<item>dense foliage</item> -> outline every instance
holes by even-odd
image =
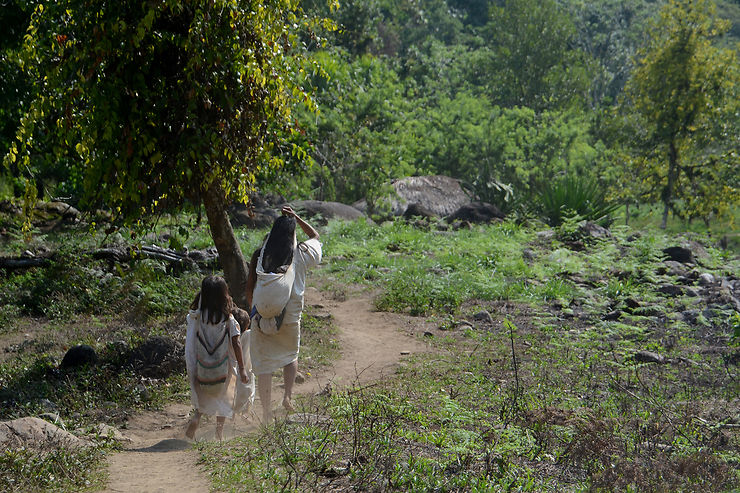
[[[108,4],[71,1],[38,4],[19,52],[20,65],[32,79],[36,93],[20,123],[17,143],[11,144],[7,161],[22,170],[32,166],[53,166],[57,160],[66,160],[71,188],[88,208],[106,204],[125,218],[139,218],[142,212],[180,204],[185,197],[197,201],[215,179],[222,184],[225,194],[243,199],[261,160],[279,142],[276,133],[291,130],[290,108],[295,95],[302,92],[296,72],[303,69],[293,56],[298,33],[288,27],[307,22],[292,1],[267,8],[229,2],[173,2]]]
[[[737,48],[740,11],[732,1],[705,2],[629,0],[588,3],[575,0],[512,0],[464,2],[453,0],[304,2],[305,15],[291,2],[274,2],[251,11],[246,4],[167,3],[90,9],[79,3],[12,2],[1,14],[8,25],[32,21],[24,43],[22,30],[13,27],[0,40],[3,58],[0,151],[10,151],[5,163],[16,160],[0,181],[2,194],[22,194],[22,175],[35,177],[40,196],[64,196],[76,203],[121,205],[123,215],[135,216],[189,199],[199,199],[204,182],[218,176],[226,194],[243,198],[251,185],[290,196],[351,202],[365,198],[371,210],[381,208],[390,179],[417,174],[446,174],[460,179],[474,196],[508,210],[537,199],[538,190],[551,180],[573,175],[597,183],[604,196],[622,203],[663,201],[668,211],[683,219],[710,219],[732,214],[738,199],[737,167]],[[685,111],[670,118],[684,129],[669,132],[664,118],[650,110],[662,106]],[[290,101],[314,95],[318,114],[304,108],[289,113]],[[303,71],[292,55],[307,47],[313,68]],[[655,99],[662,90],[668,97],[693,100],[684,106]],[[664,80],[680,87],[682,73],[691,86],[670,95]],[[132,173],[115,172],[123,163],[136,165]]]

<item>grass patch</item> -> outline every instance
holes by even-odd
[[[306,423],[282,423],[224,444],[197,444],[218,491],[324,491],[328,490],[489,491],[506,490],[731,491],[740,487],[740,436],[736,427],[738,384],[738,317],[732,298],[734,286],[700,286],[698,276],[704,272],[733,283],[740,264],[734,253],[719,249],[703,234],[675,235],[615,226],[604,240],[577,238],[573,223],[549,233],[509,222],[453,232],[419,230],[401,220],[380,225],[331,222],[322,233],[325,263],[311,278],[339,298],[355,286],[383,289],[376,302],[381,309],[419,315],[443,322],[430,339],[440,350],[403,365],[396,376],[366,387],[354,386],[325,395],[298,399],[300,410],[315,416]],[[44,316],[40,334],[61,333],[54,347],[84,340],[106,353],[101,367],[66,376],[57,370],[56,354],[40,342],[0,365],[4,417],[42,412],[44,398],[60,404],[62,416],[73,425],[89,423],[110,403],[120,408],[154,406],[186,391],[181,373],[166,381],[145,382],[134,374],[116,370],[118,362],[96,339],[110,340],[110,331],[131,343],[152,331],[172,334],[204,273],[173,274],[155,262],[139,262],[115,271],[82,256],[77,266],[59,265],[55,274],[29,271],[0,280],[7,319],[27,327],[29,314]],[[332,320],[317,307],[308,307],[303,320],[302,366],[310,370],[329,364],[339,349]],[[663,260],[664,247],[700,242],[704,250],[697,264],[672,273]],[[115,295],[91,290],[88,301],[65,298],[61,277],[83,285],[101,280],[95,269],[102,271]],[[190,249],[208,244],[199,226],[187,234],[167,224]],[[244,252],[251,252],[261,241],[264,231],[237,231]],[[119,311],[135,315],[128,330],[111,325]],[[32,290],[52,301],[35,305],[17,302]],[[636,351],[649,351],[663,358],[662,364],[637,359]],[[668,296],[657,288],[666,284],[682,286],[682,291]],[[136,401],[142,382],[150,392],[150,401]],[[491,315],[489,322],[472,317],[483,310]],[[68,329],[85,316],[84,329]],[[28,461],[45,476],[44,464]],[[7,466],[9,471],[22,462],[21,458]]]
[[[8,449],[0,452],[0,490],[7,492],[32,492],[45,491],[66,492],[97,491],[103,487],[105,478],[102,472],[102,462],[104,457],[103,448],[92,447],[83,450],[54,449],[40,452],[26,449]]]

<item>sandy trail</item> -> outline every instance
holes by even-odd
[[[357,383],[366,384],[393,373],[400,362],[411,354],[428,351],[429,347],[414,336],[424,329],[422,321],[407,316],[372,311],[372,297],[368,294],[350,295],[346,301],[337,301],[326,298],[317,289],[309,288],[306,293],[306,304],[316,306],[331,314],[339,332],[338,337],[342,355],[332,366],[312,375],[294,389],[295,394],[315,394],[329,385],[335,388]],[[197,464],[198,455],[184,438],[184,429],[188,419],[190,406],[182,404],[171,404],[161,411],[142,413],[133,417],[122,432],[128,441],[124,443],[124,451],[110,455],[108,467],[109,481],[104,492],[169,493],[192,493],[210,491],[210,480]],[[250,420],[239,417],[227,421],[224,431],[226,439],[252,431],[260,424],[254,411]],[[196,440],[209,440],[214,438],[215,420],[202,421]],[[272,395],[274,408],[282,398],[281,379],[274,377]],[[261,407],[257,400],[255,410]]]

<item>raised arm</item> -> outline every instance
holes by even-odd
[[[318,239],[319,235],[318,231],[306,222],[295,213],[291,207],[286,205],[281,210],[282,214],[290,217],[294,217],[297,223],[301,228],[306,235],[311,239]]]
[[[250,259],[248,276],[246,290],[246,297],[248,305],[248,310],[251,310],[253,303],[253,294],[256,283],[257,277],[256,270],[256,266],[259,258],[260,250],[258,247],[252,255],[251,259]]]

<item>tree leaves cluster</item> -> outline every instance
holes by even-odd
[[[39,4],[34,13],[20,55],[21,66],[34,78],[38,93],[20,123],[17,143],[12,144],[5,162],[25,168],[45,153],[47,161],[66,159],[72,175],[81,177],[82,207],[110,206],[126,219],[181,204],[185,198],[197,202],[211,184],[218,183],[226,196],[244,200],[259,165],[271,165],[270,151],[282,141],[277,137],[292,130],[291,107],[295,97],[310,101],[299,83],[301,67],[292,55],[298,42],[298,30],[292,27],[304,22],[295,2],[281,2],[276,8],[230,1],[94,2],[68,1]]]

